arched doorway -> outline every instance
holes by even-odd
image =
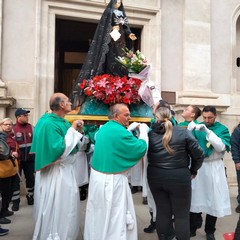
[[[83,64],[90,45],[92,39],[94,35],[97,25],[97,23],[87,22],[72,20],[61,19],[57,18],[56,20],[55,57],[55,69],[54,92],[62,92],[68,96],[69,96],[72,90],[79,73]],[[141,28],[131,28],[137,37],[137,41],[134,42],[134,50],[140,50],[141,42]]]

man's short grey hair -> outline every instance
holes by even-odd
[[[108,116],[109,119],[113,119],[115,114],[119,115],[121,113],[120,108],[121,106],[125,106],[128,107],[126,104],[122,103],[119,103],[115,104],[111,106],[110,105]]]
[[[58,111],[60,108],[60,102],[62,102],[65,100],[61,97],[55,97],[51,102],[50,100],[50,104],[48,105],[50,105],[50,109],[53,111]]]

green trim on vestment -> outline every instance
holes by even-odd
[[[98,131],[99,129],[100,128],[95,125],[84,125],[84,135],[88,137],[89,137],[90,140],[92,144],[95,144],[95,135]]]
[[[124,126],[117,122],[112,120],[110,120],[100,128],[96,136],[96,141],[93,154],[92,161],[92,167],[97,171],[108,173],[114,173],[121,172],[127,170],[136,164],[144,155],[147,149],[147,145],[145,141],[141,139],[138,139],[124,127]]]
[[[228,128],[219,122],[216,121],[212,126],[207,127],[208,129],[212,131],[222,140],[226,147],[226,151],[229,152],[230,150],[230,134]],[[211,143],[207,141],[205,132],[201,132],[203,133],[199,135],[198,134],[197,139],[204,152],[205,156],[206,157],[210,156],[212,152],[213,148],[212,144],[209,144]],[[205,125],[205,123],[203,122],[199,123]]]
[[[193,129],[191,132],[194,137],[198,140],[199,139],[201,139],[205,137],[206,140],[206,135],[205,133],[201,131],[197,131]],[[201,142],[198,142],[200,146],[204,152],[204,156],[206,156],[206,155],[208,151],[208,149],[203,145],[205,144],[206,146],[205,142],[199,143]],[[178,125],[178,126],[183,128],[187,128],[190,122],[186,121],[182,121],[184,122],[180,122]],[[199,124],[200,123],[196,120],[193,120],[195,124]]]
[[[71,125],[68,121],[52,113],[46,113],[38,121],[34,130],[33,141],[31,149],[31,152],[35,153],[35,170],[39,170],[56,161],[63,153],[65,149],[65,141],[64,139],[67,131]]]
[[[212,126],[208,127],[207,128],[212,131],[219,137],[220,137],[226,147],[226,150],[229,151],[230,149],[230,135],[228,129],[222,124],[218,122],[215,122]],[[197,139],[199,144],[204,152],[204,154],[205,158],[211,155],[213,148],[209,141],[207,141],[205,132],[193,130],[192,132],[193,136]],[[187,127],[190,122],[185,121],[178,124],[181,127]],[[194,123],[198,124],[197,120],[194,120]],[[199,123],[205,125],[205,123],[203,122]]]

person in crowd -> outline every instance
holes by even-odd
[[[18,166],[16,158],[18,156],[17,149],[17,145],[12,136],[12,126],[13,124],[11,118],[4,118],[0,123],[0,180],[0,188],[1,198],[0,223],[3,224],[7,224],[11,223],[11,219],[5,218],[14,214],[8,210],[9,204],[10,203],[13,191],[13,184],[17,174],[18,170]],[[4,228],[0,227],[0,236],[4,236],[8,234],[9,230]]]
[[[131,48],[132,41],[136,40],[135,34],[131,32],[125,12],[122,0],[110,0],[106,8],[103,13],[96,30],[88,52],[82,68],[80,73],[77,79],[77,83],[74,90],[72,94],[73,103],[74,107],[80,105],[84,102],[84,94],[81,95],[79,85],[84,79],[89,79],[94,76],[104,74],[118,75],[121,76],[128,75],[128,71],[115,60],[116,57],[120,56],[120,57],[124,56],[124,48]]]
[[[86,199],[87,195],[87,190],[89,178],[89,170],[87,155],[86,151],[90,143],[90,138],[85,135],[84,135],[81,140],[82,143],[78,150],[80,150],[76,153],[75,158],[76,156],[75,167],[75,174],[77,182],[77,184],[79,188],[80,200],[83,201]]]
[[[239,213],[240,213],[240,124],[238,124],[234,129],[231,135],[230,144],[231,142],[231,150],[232,158],[235,164],[237,178],[238,186],[238,192],[237,199],[238,205],[235,209],[236,212]]]
[[[179,123],[178,126],[183,127],[181,128],[186,128],[192,132],[193,136],[197,139],[197,136],[202,134],[201,132],[197,131],[194,129],[195,125],[199,123],[197,120],[201,115],[201,111],[200,108],[195,105],[188,105],[181,114],[185,121]],[[199,214],[195,221],[198,221],[197,228],[201,228],[203,219],[202,220],[202,216]],[[191,220],[192,214],[190,214],[190,222]]]
[[[155,231],[156,227],[156,206],[150,189],[149,188],[149,187],[147,179],[147,174],[145,174],[146,181],[147,195],[147,201],[151,218],[150,221],[150,225],[142,230],[147,233],[152,233]],[[158,101],[158,103],[154,105],[153,110],[153,114],[155,117],[155,113],[158,108],[166,107],[167,108],[171,111],[172,116],[171,121],[174,126],[177,125],[177,122],[175,118],[174,117],[175,113],[171,108],[170,104],[166,101],[162,99]],[[168,239],[171,240],[175,237],[175,232],[173,228],[173,227],[169,230],[169,234]],[[156,118],[153,118],[151,121],[151,125],[155,123],[156,122]],[[145,168],[146,169],[147,169],[148,161],[146,155]]]
[[[10,204],[13,193],[13,190],[15,182],[18,181],[18,177],[17,173],[18,169],[17,159],[19,154],[18,151],[18,145],[14,138],[14,136],[12,128],[13,124],[12,119],[8,118],[4,118],[4,119],[0,121],[0,127],[1,133],[6,135],[6,141],[8,145],[9,149],[9,158],[12,158],[4,161],[10,167],[6,176],[0,179],[0,182],[2,186],[2,204],[0,214],[0,223],[2,224],[6,224],[11,223],[11,220],[5,217],[12,216],[14,213],[8,209]]]
[[[35,180],[34,169],[34,154],[29,153],[32,144],[33,132],[33,127],[28,121],[28,115],[31,111],[21,108],[19,108],[15,111],[16,123],[13,127],[15,138],[19,146],[19,171],[20,177],[23,170],[26,181],[27,194],[26,195],[28,205],[34,205],[34,184]],[[18,212],[20,203],[20,178],[17,179],[19,180],[15,182],[14,191],[12,199],[13,204],[11,209]]]
[[[78,187],[75,175],[75,169],[76,154],[82,146],[81,140],[83,137],[82,131],[84,123],[81,119],[73,121],[72,125],[64,118],[67,113],[71,111],[71,103],[67,96],[61,93],[54,93],[50,99],[50,108],[53,113],[45,113],[38,121],[36,125],[33,139],[33,143],[30,151],[35,154],[36,185],[35,190],[35,200],[34,209],[35,227],[33,237],[34,240],[43,239],[62,239],[60,240],[77,239],[80,222],[80,203]]]
[[[158,107],[154,113],[156,121],[152,125],[152,129],[149,133],[148,162],[148,167],[147,171],[148,183],[156,205],[157,211],[156,227],[159,240],[169,240],[169,231],[172,227],[172,215],[174,216],[175,222],[175,232],[177,240],[185,240],[190,239],[189,216],[191,197],[191,179],[196,177],[198,169],[201,167],[204,157],[203,152],[196,140],[188,130],[173,125],[171,121],[172,117],[171,110],[166,107]]]
[[[184,119],[185,121],[179,123],[178,126],[185,128],[187,128],[189,124],[189,123],[193,121],[196,125],[198,123],[197,119],[201,116],[201,112],[200,108],[194,105],[190,105],[188,106],[184,109],[182,114],[181,115]]]
[[[100,128],[96,136],[96,140],[91,165],[91,170],[89,186],[89,191],[86,212],[86,216],[84,234],[84,240],[90,240],[94,239],[103,240],[118,240],[122,239],[129,240],[137,240],[137,225],[133,201],[127,178],[128,170],[138,162],[144,155],[147,149],[147,138],[148,126],[145,124],[133,124],[129,132],[126,128],[129,126],[130,114],[128,106],[124,104],[118,103],[110,107],[109,112],[109,121]],[[139,138],[136,138],[130,131],[138,127],[139,129]]]
[[[100,126],[89,124],[85,124],[84,127],[84,134],[89,140],[89,144],[88,142],[87,147],[85,150],[86,155],[87,159],[87,163],[86,161],[88,168],[88,174],[87,183],[84,184],[83,180],[80,187],[80,200],[83,201],[87,198],[88,190],[88,184],[90,172],[90,165],[94,149],[95,141],[95,136],[98,131],[99,127]],[[84,174],[84,179],[86,179],[86,174]],[[83,172],[82,169],[81,172]]]
[[[206,240],[215,240],[215,234],[217,217],[221,217],[231,214],[230,198],[223,159],[225,151],[230,151],[230,135],[227,127],[216,120],[217,114],[215,106],[205,106],[202,111],[203,123],[197,124],[191,123],[191,128],[188,128],[190,131],[194,129],[202,133],[197,135],[197,140],[204,152],[204,162],[196,178],[192,182],[192,194],[190,220],[190,228],[191,236],[196,236],[196,230],[202,226],[199,222],[202,212],[207,214],[205,224]]]

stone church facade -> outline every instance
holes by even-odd
[[[140,48],[152,64],[151,78],[162,93],[162,97],[171,103],[177,114],[177,120],[182,121],[180,113],[189,104],[197,105],[201,108],[205,105],[216,105],[218,113],[218,120],[229,127],[230,133],[240,120],[240,4],[238,0],[123,0],[126,13],[131,27],[140,29]],[[52,93],[57,90],[56,86],[59,76],[56,46],[57,22],[68,20],[85,23],[97,23],[109,0],[0,0],[0,118],[11,116],[14,120],[14,112],[17,107],[24,107],[31,111],[30,121],[35,124],[37,120],[48,108],[48,100]],[[228,180],[231,184],[237,181],[234,167],[230,154],[226,154],[224,161],[227,169]]]

